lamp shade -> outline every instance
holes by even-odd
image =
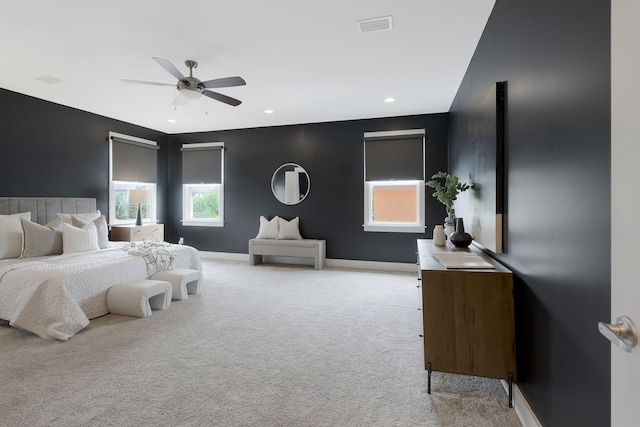
[[[150,190],[129,190],[128,200],[129,204],[137,204],[135,205],[144,204],[148,204],[150,197]]]

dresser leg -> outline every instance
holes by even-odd
[[[431,394],[431,374],[432,372],[431,363],[429,363],[427,364],[428,378],[428,390],[427,388],[428,394]]]
[[[508,373],[508,394],[509,404],[509,408],[513,408],[513,377],[512,373]]]

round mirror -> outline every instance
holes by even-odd
[[[309,193],[310,183],[309,177],[304,168],[294,163],[286,163],[278,168],[274,173],[272,178],[271,185],[272,191],[275,197],[282,203],[288,205],[294,205],[303,201]]]

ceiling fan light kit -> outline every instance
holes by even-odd
[[[246,82],[239,76],[214,79],[203,82],[193,76],[193,69],[198,67],[198,62],[191,60],[186,60],[185,64],[189,69],[189,76],[185,77],[170,61],[156,57],[151,58],[178,80],[176,84],[179,94],[177,98],[173,101],[173,105],[185,105],[188,100],[195,100],[200,98],[204,95],[212,99],[234,106],[240,105],[241,101],[207,89],[211,88],[220,88],[246,85]],[[127,83],[167,86],[169,84],[126,79],[121,80]]]

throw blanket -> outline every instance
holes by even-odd
[[[174,268],[175,258],[173,253],[168,249],[171,245],[170,243],[159,241],[154,241],[149,240],[145,241],[132,242],[130,246],[125,248],[130,255],[135,255],[140,256],[145,260],[147,269],[148,276],[150,276],[157,272]]]

